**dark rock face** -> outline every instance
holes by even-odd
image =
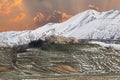
[[[42,46],[45,42],[46,41],[40,40],[36,40],[38,41],[33,41],[29,43],[29,47],[38,47]]]

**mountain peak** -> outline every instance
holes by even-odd
[[[95,10],[91,9],[88,10],[83,12],[82,12],[74,16],[68,20],[62,23],[57,23],[44,25],[44,26],[34,30],[29,31],[15,32],[8,32],[0,33],[0,45],[6,46],[10,46],[26,44],[30,42],[31,41],[37,40],[39,39],[43,39],[47,36],[52,35],[58,35],[68,37],[74,37],[78,39],[113,39],[115,40],[120,39],[120,21],[120,9],[115,9],[105,12],[99,12]],[[60,12],[56,12],[60,14],[62,13]]]

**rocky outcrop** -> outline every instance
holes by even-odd
[[[63,44],[72,43],[79,43],[79,40],[73,37],[65,37],[56,35],[53,35],[45,37],[45,41],[53,43]]]

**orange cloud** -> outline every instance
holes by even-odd
[[[33,19],[36,25],[38,26],[42,26],[48,23],[58,23],[63,22],[67,20],[72,17],[72,16],[64,12],[58,11],[54,11],[52,14],[48,15],[46,15],[42,13],[37,14]]]
[[[9,20],[12,22],[19,22],[23,20],[25,18],[26,14],[22,13],[19,14],[19,15],[12,19]]]
[[[46,19],[44,14],[40,12],[40,13],[36,15],[33,19],[36,25],[41,26],[39,25],[45,24]]]
[[[51,16],[50,14],[47,19],[48,22],[63,22],[67,20],[72,17],[72,16],[64,12],[58,11],[54,11]]]
[[[13,1],[5,0],[0,0],[0,13],[3,14],[8,14],[12,12],[13,8],[19,8],[17,9],[22,10],[23,7],[21,6],[23,6],[22,3],[23,5],[22,0],[11,0]]]
[[[22,0],[14,0],[13,2],[13,6],[16,7],[18,7],[22,12],[23,8],[23,4]]]
[[[100,10],[100,8],[92,4],[90,4],[87,6],[91,9]]]

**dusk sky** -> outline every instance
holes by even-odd
[[[73,16],[78,13],[82,11],[86,10],[90,8],[95,9],[99,11],[104,11],[109,10],[115,8],[120,8],[120,0],[0,0],[0,31],[10,31],[17,30],[34,29],[40,26],[41,25],[47,24],[45,23],[50,22],[57,22],[64,21],[72,16]],[[60,19],[62,18],[59,18],[58,15],[55,15],[57,13],[59,13],[64,16],[64,20],[56,20],[57,18]],[[53,12],[56,10],[57,11],[61,11],[61,13],[59,12],[55,12],[54,15],[57,16],[53,21],[52,17],[49,15],[52,15],[53,17]],[[35,21],[40,21],[40,23],[39,25],[38,24],[37,26]],[[44,24],[42,24],[43,22]],[[50,18],[47,18],[48,17]],[[41,20],[38,20],[39,19]]]

